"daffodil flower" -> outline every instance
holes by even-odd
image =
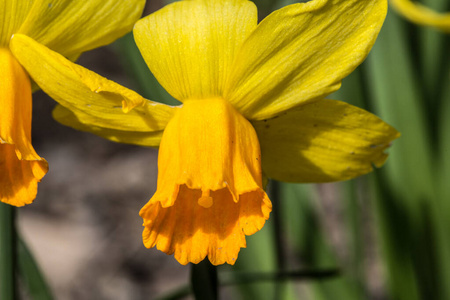
[[[246,246],[245,235],[253,234],[262,228],[271,211],[271,203],[263,188],[263,173],[269,178],[291,182],[326,182],[349,179],[370,172],[374,166],[381,166],[388,156],[383,152],[398,135],[397,131],[374,115],[346,103],[323,98],[339,88],[342,80],[363,61],[375,41],[386,14],[388,0],[315,0],[307,3],[293,4],[276,11],[257,25],[257,11],[254,3],[243,0],[195,0],[174,3],[138,21],[134,28],[135,40],[148,66],[165,89],[184,104],[174,107],[144,99],[138,94],[73,63],[24,35],[15,35],[12,41],[12,50],[44,91],[61,104],[54,111],[55,120],[74,128],[92,132],[113,141],[155,147],[159,146],[157,191],[139,213],[144,220],[143,240],[146,247],[154,247],[174,256],[181,264],[198,263],[207,256],[213,264],[234,264],[241,248]]]
[[[83,1],[61,0],[0,0],[0,201],[16,206],[22,206],[30,203],[35,199],[37,191],[37,184],[48,171],[48,163],[36,153],[31,143],[32,89],[32,83],[27,73],[27,68],[18,62],[21,54],[11,52],[10,45],[10,38],[16,34],[28,36],[41,45],[45,45],[55,51],[60,53],[71,60],[75,60],[83,52],[110,43],[132,29],[133,24],[141,16],[145,0],[118,1],[114,0],[95,0]],[[54,81],[47,75],[45,79],[47,84]],[[39,56],[29,57],[39,63]]]
[[[413,2],[409,0],[391,0],[392,6],[400,13],[409,20],[414,23],[421,25],[434,27],[443,31],[450,34],[450,13],[439,13],[428,8],[427,7],[416,2]]]

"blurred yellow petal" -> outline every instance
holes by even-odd
[[[270,178],[288,182],[326,182],[350,179],[367,173],[373,170],[372,164],[379,167],[385,162],[387,155],[384,151],[390,146],[391,141],[397,138],[399,134],[396,130],[371,113],[340,101],[324,99],[294,108],[275,118],[267,120],[252,122],[258,134],[261,146],[263,171]]]
[[[12,38],[10,47],[14,55],[35,81],[46,93],[62,105],[76,112],[78,121],[83,124],[115,130],[140,132],[159,131],[163,129],[174,113],[175,108],[145,99],[133,91],[126,88],[80,66],[69,61],[59,54],[49,49],[24,35],[17,34]]]
[[[226,101],[219,98],[204,100],[188,100],[169,123],[164,132],[160,147],[158,161],[158,180],[157,191],[147,205],[143,207],[140,213],[144,220],[145,229],[143,235],[145,245],[150,248],[154,246],[169,254],[175,253],[175,258],[184,265],[189,262],[198,263],[207,256],[213,264],[234,263],[240,248],[245,246],[245,235],[250,235],[261,229],[268,217],[271,210],[271,204],[262,187],[262,177],[260,161],[260,150],[256,133],[250,123],[244,118]]]
[[[8,45],[11,37],[13,33],[17,31],[27,16],[33,2],[34,1],[18,1],[4,0],[0,0],[0,47],[4,47]]]
[[[28,16],[18,32],[26,35],[67,57],[71,57],[85,51],[108,44],[132,30],[134,23],[140,18],[145,4],[145,0],[128,0],[124,1],[110,0],[91,0],[85,1],[63,0],[35,0]]]
[[[324,97],[338,89],[342,79],[352,72],[365,58],[375,41],[384,20],[387,8],[387,0],[362,1],[358,0],[315,0],[309,2],[290,5],[274,12],[262,21],[246,41],[238,53],[224,97],[230,101],[247,119],[258,120],[269,118],[277,115],[281,112],[305,102]]]
[[[198,99],[221,95],[230,71],[230,67],[240,46],[244,40],[256,26],[257,20],[257,13],[255,5],[251,2],[242,0],[225,0],[219,1],[196,0],[176,2],[138,21],[135,26],[134,31],[135,40],[149,68],[161,84],[172,96],[181,101],[191,98]]]
[[[154,147],[158,147],[162,138],[163,130],[157,131],[140,132],[129,130],[118,130],[95,126],[93,125],[87,125],[81,122],[85,117],[85,113],[74,110],[70,110],[58,104],[53,111],[53,116],[55,120],[62,124],[73,128],[77,130],[89,132],[114,142],[124,143],[142,146]]]
[[[432,10],[424,6],[419,3],[408,0],[391,0],[392,6],[399,12],[409,20],[417,24],[422,25],[435,27],[447,33],[450,33],[450,13],[439,13]]]
[[[32,112],[31,85],[28,76],[24,70],[8,50],[4,48],[0,48],[0,155],[0,201],[16,206],[21,206],[31,203],[35,198],[37,191],[37,184],[46,173],[48,169],[47,162],[37,154],[31,144],[31,122]]]

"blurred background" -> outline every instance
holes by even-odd
[[[247,248],[241,250],[236,266],[218,266],[221,299],[406,299],[450,299],[450,137],[450,37],[435,29],[411,24],[389,7],[387,20],[369,57],[354,73],[344,80],[342,88],[329,98],[345,101],[375,113],[402,133],[402,137],[394,142],[387,164],[376,172],[347,182],[315,185],[269,182],[269,190],[274,206],[272,216],[261,231],[247,238]],[[34,203],[18,210],[18,230],[37,262],[55,299],[188,299],[190,266],[181,266],[174,258],[154,249],[146,249],[141,242],[142,220],[137,213],[156,191],[157,149],[113,143],[88,133],[80,132],[56,123],[50,116],[55,102],[39,90],[33,96],[33,144],[38,154],[49,161],[50,170],[39,185],[38,196]],[[155,101],[174,103],[152,77],[135,46],[131,34],[112,44],[83,54],[78,63]],[[293,1],[256,1],[261,17]],[[421,3],[438,11],[449,11],[449,0],[428,0]],[[148,2],[144,16],[165,5],[164,1],[157,0]],[[21,298],[34,300],[25,287],[21,289]]]

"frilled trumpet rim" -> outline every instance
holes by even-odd
[[[12,55],[8,49],[4,48],[0,48],[0,138],[0,201],[6,203],[16,206],[21,206],[31,203],[36,196],[37,190],[37,184],[47,172],[48,168],[47,162],[42,158],[37,155],[31,144],[31,113],[32,109],[31,90],[31,86],[29,78],[25,71]]]
[[[173,254],[181,264],[198,263],[207,256],[213,265],[226,263],[234,264],[240,249],[246,246],[245,235],[250,235],[261,229],[268,218],[271,210],[271,203],[262,187],[261,159],[259,142],[255,131],[251,124],[226,101],[220,98],[201,100],[188,100],[168,124],[164,132],[160,146],[158,162],[159,171],[157,191],[148,204],[143,207],[140,214],[144,221],[143,237],[145,246],[149,248],[154,247],[168,254]]]

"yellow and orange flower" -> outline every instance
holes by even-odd
[[[364,60],[376,39],[386,14],[388,0],[317,0],[288,6],[274,12],[258,24],[256,6],[247,0],[194,0],[176,2],[137,22],[134,33],[137,44],[150,69],[165,89],[184,104],[174,107],[151,101],[68,60],[26,36],[16,34],[11,42],[12,50],[43,90],[61,104],[54,110],[54,117],[63,124],[93,133],[114,141],[154,147],[159,147],[157,192],[139,213],[144,220],[143,240],[146,247],[155,247],[174,256],[181,264],[198,263],[207,256],[213,264],[234,263],[241,248],[246,246],[245,237],[259,231],[269,217],[272,205],[263,188],[263,174],[269,178],[292,182],[325,182],[349,179],[370,172],[374,166],[381,166],[388,156],[383,152],[399,134],[396,130],[372,114],[343,102],[323,98],[339,88],[342,80]]]
[[[31,203],[36,197],[38,183],[48,171],[48,163],[36,153],[31,143],[32,91],[32,84],[25,68],[19,62],[21,53],[12,53],[10,47],[10,38],[16,34],[27,36],[72,60],[78,58],[82,52],[110,43],[132,29],[134,22],[141,16],[145,0],[131,0],[127,1],[105,0],[74,1],[70,0],[0,0],[0,160],[0,201],[16,206],[21,206]],[[49,83],[57,84],[49,75],[44,78]],[[29,58],[39,63],[39,56]]]
[[[409,0],[391,0],[392,5],[399,13],[412,22],[417,24],[427,26],[434,27],[446,33],[450,33],[450,13],[440,13],[433,10],[425,6],[413,1]]]

